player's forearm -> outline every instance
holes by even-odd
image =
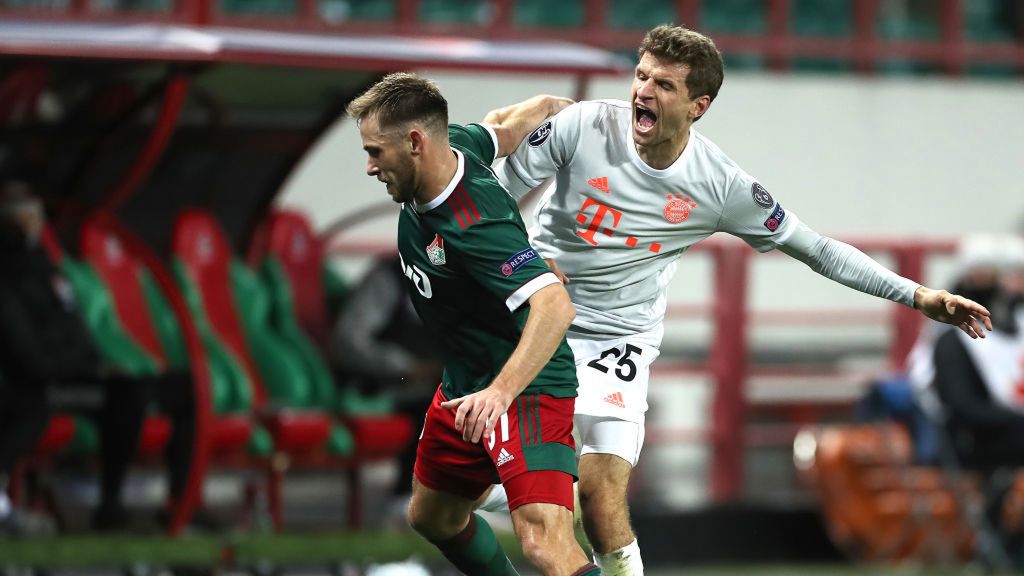
[[[503,157],[513,153],[529,132],[536,128],[544,119],[557,113],[572,103],[570,99],[547,95],[539,95],[522,102],[491,111],[485,116],[483,123],[491,126],[495,131],[498,141],[497,157]]]
[[[565,289],[559,283],[544,287],[529,298],[530,312],[518,345],[491,385],[501,391],[510,399],[520,394],[547,364],[562,341],[567,330],[575,316],[575,309],[571,303]]]
[[[779,249],[788,255],[805,263],[816,272],[832,280],[851,288],[909,306],[913,308],[915,292],[920,285],[891,271],[852,246],[820,235],[802,224]]]

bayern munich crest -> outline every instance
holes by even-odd
[[[690,197],[679,194],[666,195],[668,201],[663,210],[663,214],[666,221],[670,223],[677,224],[683,222],[689,218],[691,212],[697,205]]]

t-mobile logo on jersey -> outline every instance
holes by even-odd
[[[592,245],[598,245],[595,236],[598,231],[609,237],[613,236],[612,228],[617,226],[623,213],[590,198],[586,198],[576,218],[577,223],[588,225],[585,230],[576,229],[576,233],[587,242]],[[601,225],[606,215],[611,214],[612,220],[611,228],[602,228]],[[589,223],[586,212],[591,206],[597,206],[596,211]]]
[[[623,214],[622,212],[587,197],[575,218],[578,223],[587,226],[585,230],[576,229],[576,233],[588,243],[595,246],[600,245],[595,238],[598,231],[609,237],[613,237],[614,233],[612,229],[617,227]],[[627,247],[634,248],[639,245],[639,238],[632,236],[627,236],[625,243]],[[648,251],[659,253],[662,247],[660,243],[655,242],[647,246]],[[605,220],[605,216],[611,214],[611,227],[601,227]],[[587,209],[596,206],[596,210],[592,218],[588,221]]]

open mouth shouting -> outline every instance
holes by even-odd
[[[647,107],[637,102],[634,105],[634,131],[639,135],[644,136],[648,136],[652,134],[657,122],[657,114]]]

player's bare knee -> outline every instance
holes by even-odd
[[[408,525],[416,532],[429,538],[428,533],[430,530],[430,519],[427,515],[420,512],[418,507],[411,503],[406,512],[406,517]]]
[[[446,540],[458,534],[464,526],[465,522],[460,523],[458,518],[454,518],[450,514],[440,513],[436,510],[432,512],[412,502],[407,511],[407,522],[413,530],[429,540],[434,541]]]
[[[592,474],[579,482],[579,495],[581,506],[587,509],[597,506],[605,507],[610,506],[621,506],[625,504],[628,484],[628,478],[622,478],[616,475],[602,474]]]
[[[552,548],[553,540],[544,537],[544,534],[537,531],[528,531],[520,540],[522,550],[524,555],[531,564],[539,568],[546,566],[551,563],[555,552]]]

